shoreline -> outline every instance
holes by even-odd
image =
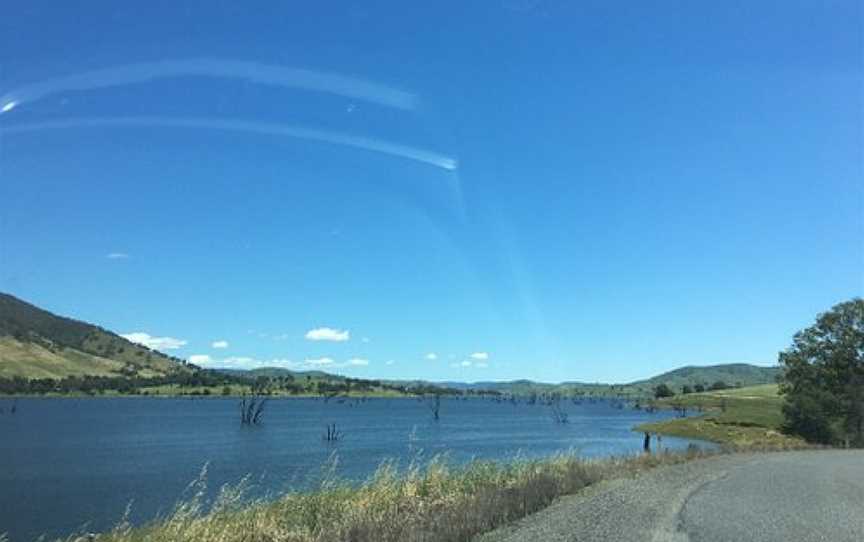
[[[350,540],[392,542],[404,540],[467,540],[543,510],[560,497],[575,494],[608,480],[632,477],[660,466],[673,465],[727,453],[721,450],[705,450],[695,447],[684,451],[634,454],[593,459],[581,458],[572,453],[561,453],[538,459],[521,459],[505,462],[477,461],[464,465],[455,465],[442,460],[433,460],[423,467],[413,467],[402,474],[385,461],[370,479],[358,485],[341,479],[323,480],[318,488],[308,491],[286,492],[269,501],[244,499],[241,488],[228,488],[228,498],[211,506],[194,497],[179,504],[167,515],[137,526],[121,523],[111,530],[97,534],[97,539],[104,542],[239,542],[252,539],[310,542]],[[88,540],[87,533],[74,532],[59,540]]]

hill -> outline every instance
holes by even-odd
[[[91,324],[53,314],[8,294],[0,293],[0,378],[22,377],[27,378],[48,378],[57,379],[69,376],[127,376],[150,377],[190,371],[183,361],[131,342],[116,334]]]
[[[746,364],[726,364],[710,366],[687,366],[645,379],[625,384],[608,384],[577,382],[547,383],[525,380],[476,382],[470,383],[447,381],[438,384],[459,390],[492,391],[508,394],[521,395],[558,393],[566,395],[627,396],[642,396],[652,394],[655,387],[663,383],[679,393],[684,385],[692,387],[701,384],[707,388],[720,381],[730,387],[754,386],[775,383],[779,372],[779,367],[763,367]]]
[[[776,383],[780,370],[779,366],[765,367],[739,363],[708,366],[685,366],[647,379],[633,382],[626,386],[642,390],[650,390],[661,384],[665,384],[678,393],[685,384],[692,387],[700,384],[707,387],[717,382],[722,382],[729,386],[744,387]]]

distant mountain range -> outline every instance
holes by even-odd
[[[68,376],[98,375],[105,376],[157,376],[198,369],[182,360],[131,342],[114,333],[94,325],[53,314],[8,294],[0,293],[0,378],[20,377],[29,378],[62,378]],[[686,366],[647,379],[624,384],[610,384],[567,382],[557,384],[518,380],[503,382],[490,381],[469,383],[452,381],[444,382],[381,380],[382,383],[414,387],[433,384],[461,390],[485,390],[516,394],[555,392],[574,392],[600,394],[613,393],[646,393],[662,382],[679,392],[682,386],[707,385],[720,381],[728,385],[750,386],[775,382],[780,370],[776,367],[763,367],[746,364],[726,364],[710,366]],[[249,371],[228,371],[224,372],[269,377],[291,375],[295,377],[343,381],[347,377],[316,371],[298,372],[280,368],[260,368]]]
[[[577,382],[549,383],[534,382],[529,380],[518,380],[502,382],[489,381],[468,383],[454,382],[443,382],[438,384],[459,389],[489,390],[522,395],[531,393],[570,392],[601,394],[638,394],[649,393],[658,385],[665,384],[679,393],[684,385],[691,386],[701,385],[708,387],[716,383],[721,382],[728,386],[751,386],[776,382],[780,370],[779,366],[767,367],[738,363],[707,366],[686,366],[642,380],[619,384],[608,384]]]
[[[0,378],[22,377],[27,378],[62,378],[68,376],[137,376],[148,377],[193,370],[181,360],[132,342],[114,333],[97,326],[51,313],[8,294],[0,293]]]

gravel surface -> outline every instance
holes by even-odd
[[[715,542],[864,541],[864,451],[825,450],[819,451],[726,455],[648,471],[635,478],[604,482],[577,495],[563,498],[545,510],[514,524],[479,537],[478,541],[538,542],[553,541],[674,541]]]

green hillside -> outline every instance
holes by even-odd
[[[0,378],[22,377],[27,378],[48,378],[57,379],[69,376],[129,376],[148,377],[190,371],[183,361],[131,342],[116,334],[94,325],[50,313],[8,294],[0,293]]]
[[[684,385],[692,387],[701,384],[707,388],[717,382],[724,382],[727,386],[744,387],[775,383],[780,371],[779,367],[765,367],[739,363],[708,366],[686,366],[643,380],[630,383],[628,387],[644,390],[650,390],[661,384],[665,384],[679,393]]]

